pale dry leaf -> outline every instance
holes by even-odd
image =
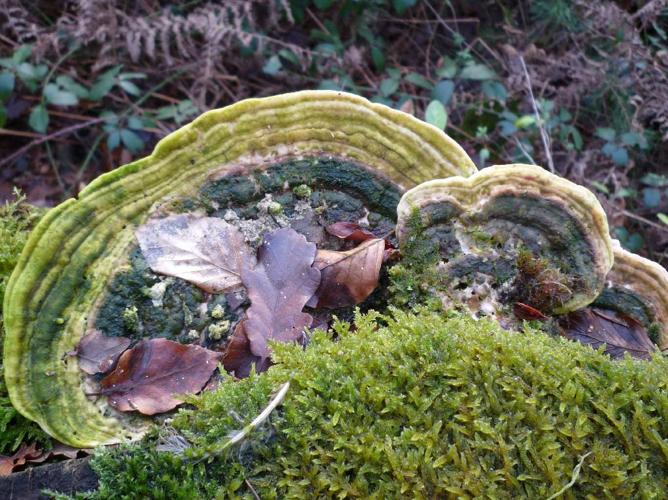
[[[241,268],[254,265],[253,251],[246,244],[243,236],[237,227],[217,218],[188,215],[173,215],[165,218],[150,221],[137,229],[136,234],[143,254],[152,270],[158,273],[184,279],[210,293],[222,293],[238,287],[241,283]]]

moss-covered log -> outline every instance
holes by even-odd
[[[198,196],[201,187],[231,172],[249,172],[294,159],[315,157],[350,162],[379,173],[398,186],[408,187],[431,178],[473,174],[475,167],[463,150],[441,131],[410,116],[346,93],[308,91],[262,99],[250,99],[219,110],[211,111],[161,141],[150,156],[120,168],[95,180],[74,199],[68,200],[49,212],[32,233],[9,283],[4,304],[6,334],[4,356],[7,385],[13,404],[23,415],[38,422],[51,435],[68,444],[85,447],[136,437],[145,430],[145,420],[113,412],[105,401],[87,397],[86,382],[75,357],[67,356],[94,321],[96,308],[117,268],[127,261],[134,239],[134,229],[161,205]]]

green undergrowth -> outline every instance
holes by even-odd
[[[237,382],[225,380],[217,390],[192,400],[195,408],[179,412],[170,424],[192,444],[183,455],[155,451],[156,441],[174,431],[162,429],[140,443],[103,451],[92,461],[102,483],[92,498],[222,498],[226,497],[295,498],[335,497],[412,498],[438,497],[547,498],[561,490],[560,498],[663,498],[668,487],[668,360],[659,356],[650,361],[613,360],[590,348],[529,329],[521,333],[504,331],[494,322],[424,309],[415,313],[395,312],[384,317],[372,312],[357,316],[353,327],[340,321],[335,327],[336,342],[325,332],[315,331],[307,350],[292,345],[274,345],[277,365],[266,373]],[[288,380],[291,384],[282,405],[248,439],[225,453],[216,452],[227,439],[261,412],[277,389]]]
[[[16,264],[21,251],[27,239],[29,231],[44,212],[40,209],[24,203],[23,198],[17,193],[16,201],[0,205],[0,453],[10,453],[16,450],[23,441],[37,442],[46,445],[49,441],[48,436],[40,429],[38,425],[22,417],[13,407],[10,402],[4,382],[4,376],[2,364],[2,347],[4,339],[2,308],[7,282]]]

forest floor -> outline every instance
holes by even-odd
[[[246,98],[310,88],[339,89],[357,93],[432,121],[461,143],[479,166],[517,162],[540,164],[596,191],[608,213],[614,234],[627,248],[668,263],[668,170],[664,162],[668,148],[668,1],[627,0],[591,2],[584,0],[494,0],[489,2],[394,0],[284,0],[280,1],[242,0],[220,3],[195,0],[184,4],[155,0],[134,2],[73,0],[62,2],[0,0],[0,26],[0,201],[12,198],[15,186],[26,193],[29,202],[48,207],[74,195],[96,176],[149,153],[158,140],[202,112]]]

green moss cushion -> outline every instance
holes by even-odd
[[[134,229],[156,210],[167,205],[172,210],[188,198],[202,196],[202,190],[234,171],[240,176],[291,161],[318,160],[356,165],[359,171],[369,170],[396,186],[408,187],[431,178],[474,173],[475,167],[463,150],[441,131],[410,116],[346,93],[307,91],[261,99],[250,99],[206,114],[162,140],[150,156],[120,168],[93,181],[81,194],[50,211],[32,233],[9,283],[4,302],[5,329],[4,359],[6,383],[13,404],[23,415],[38,422],[49,434],[70,445],[85,447],[136,437],[145,430],[146,421],[114,412],[103,400],[85,394],[94,392],[79,369],[76,357],[66,355],[95,323],[96,311],[116,270],[128,261],[128,255],[135,244]],[[380,197],[373,202],[382,210],[384,200]],[[227,201],[233,189],[221,201]]]
[[[417,315],[400,313],[393,318],[360,317],[353,332],[347,323],[336,328],[340,340],[332,342],[324,332],[315,334],[306,352],[295,346],[276,346],[279,364],[261,376],[227,384],[195,401],[196,410],[180,412],[173,424],[192,444],[183,461],[171,453],[156,453],[154,440],[96,457],[95,467],[103,479],[97,498],[136,498],[144,496],[175,498],[254,497],[251,488],[262,498],[308,498],[335,497],[380,498],[547,498],[563,489],[563,498],[664,498],[668,485],[668,360],[659,356],[648,362],[628,358],[616,361],[588,347],[531,330],[520,333],[504,331],[493,321],[423,312]],[[262,411],[278,388],[288,380],[291,385],[284,400],[261,429],[227,454],[205,462],[197,458],[217,448]],[[568,488],[579,463],[582,467]]]

